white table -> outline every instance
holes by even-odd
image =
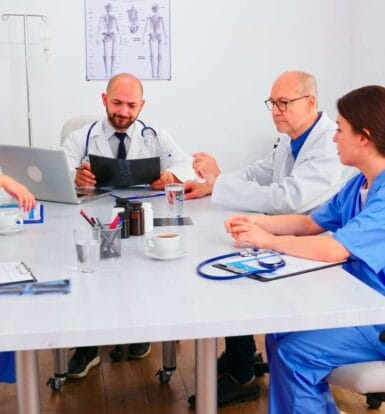
[[[144,254],[144,237],[132,237],[122,242],[123,258],[114,262],[102,262],[100,271],[93,274],[79,274],[76,270],[76,261],[72,238],[72,227],[84,223],[79,213],[80,206],[45,203],[45,224],[26,225],[22,232],[8,236],[0,236],[1,261],[24,260],[33,270],[40,281],[71,277],[72,281],[72,294],[25,297],[0,297],[0,310],[2,318],[0,337],[0,351],[17,350],[18,374],[18,391],[19,413],[39,413],[36,350],[95,345],[191,339],[197,339],[196,385],[198,414],[216,413],[216,337],[382,323],[385,321],[385,298],[339,268],[334,268],[268,283],[245,279],[221,282],[211,281],[198,277],[195,272],[195,265],[203,259],[233,250],[232,241],[225,232],[223,222],[230,212],[211,208],[210,199],[186,201],[185,213],[192,218],[194,225],[178,227],[188,254],[183,258],[172,261],[158,261],[150,259]],[[104,221],[110,218],[113,202],[110,197],[82,205],[91,216],[98,216]],[[149,199],[154,204],[155,216],[164,214],[162,198]]]

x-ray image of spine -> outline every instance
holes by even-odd
[[[162,50],[163,46],[167,45],[167,38],[165,30],[163,18],[158,14],[159,10],[158,4],[152,5],[152,10],[153,14],[147,17],[146,20],[144,32],[143,33],[142,42],[143,44],[148,33],[148,40],[150,52],[150,58],[152,78],[159,78],[161,72]]]
[[[131,8],[132,9],[128,9],[127,12],[129,23],[129,29],[131,33],[132,34],[136,33],[139,28],[138,23],[138,12],[135,8],[133,4]]]
[[[103,58],[104,62],[105,74],[106,78],[109,78],[114,75],[114,67],[117,54],[117,46],[118,36],[121,42],[121,38],[117,21],[116,17],[111,14],[112,8],[111,3],[107,3],[104,7],[106,11],[106,14],[100,17],[98,29],[96,37],[96,42],[99,46],[101,41],[103,48]]]

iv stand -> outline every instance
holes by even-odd
[[[29,66],[28,43],[28,32],[27,21],[29,17],[35,17],[40,18],[44,22],[48,21],[46,15],[32,14],[16,14],[8,13],[2,15],[2,19],[5,21],[9,19],[9,17],[23,17],[24,39],[24,44],[25,66],[26,75],[27,101],[27,114],[28,128],[29,146],[32,147],[32,119],[30,105],[29,77]]]

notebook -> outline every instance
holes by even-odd
[[[96,199],[107,195],[109,191],[96,188],[75,188],[64,151],[61,149],[56,150],[22,146],[0,145],[0,167],[3,173],[10,176],[25,185],[38,200],[52,201],[57,202],[74,204],[78,204]]]

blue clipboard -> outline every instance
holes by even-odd
[[[24,224],[35,224],[44,223],[44,205],[40,203],[37,203],[36,208],[31,209],[29,212],[24,212],[23,219]],[[0,205],[0,209],[19,209],[19,205],[13,203],[11,204],[2,204]]]

